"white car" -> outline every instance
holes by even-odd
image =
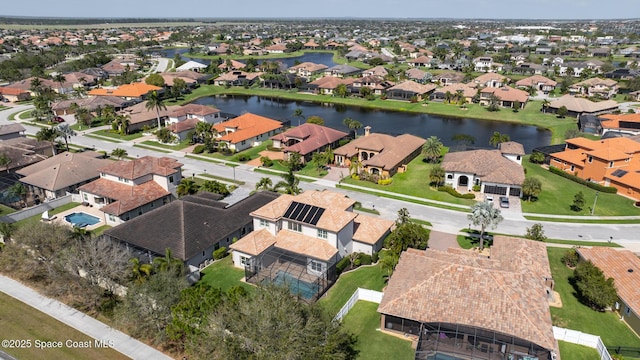
[[[485,201],[491,204],[493,204],[494,199],[493,196],[489,195],[486,195],[485,197]]]

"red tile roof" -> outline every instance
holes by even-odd
[[[286,131],[286,132],[273,136],[272,139],[285,142],[293,138],[301,141],[285,148],[283,150],[287,152],[297,152],[304,156],[317,150],[323,147],[331,144],[347,136],[347,133],[323,126],[315,124],[306,123],[299,126]]]
[[[100,169],[101,172],[114,176],[120,177],[131,180],[134,180],[146,175],[155,174],[163,176],[167,176],[176,173],[184,165],[173,158],[163,157],[159,158],[150,156],[146,156],[141,158],[128,161],[118,161]]]
[[[130,97],[141,97],[147,94],[152,91],[157,91],[162,90],[162,88],[144,83],[138,82],[135,83],[122,85],[115,89],[97,88],[89,91],[88,95],[93,96],[107,96]]]
[[[108,214],[119,216],[127,212],[171,194],[153,181],[148,181],[139,185],[129,185],[101,178],[79,187],[80,191],[115,200],[115,201],[99,209]]]
[[[213,127],[218,133],[223,135],[218,140],[230,142],[234,144],[251,139],[257,136],[281,129],[282,127],[282,123],[272,119],[250,113],[246,113],[233,119],[216,124]],[[235,128],[235,130],[227,132],[224,130],[227,128]]]

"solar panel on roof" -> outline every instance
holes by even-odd
[[[315,207],[310,208],[310,210],[309,210],[301,221],[307,223],[309,223],[311,220],[315,215],[320,208],[313,206]]]
[[[315,215],[309,222],[310,224],[315,225],[316,225],[322,215],[325,210],[326,209],[320,208],[318,208],[318,210]]]
[[[296,219],[298,218],[304,207],[304,204],[299,203],[295,203],[295,208],[290,217],[290,218],[295,220]]]
[[[619,170],[615,170],[612,174],[612,176],[619,177],[619,178],[627,174],[628,173],[627,171],[618,169]]]
[[[309,224],[316,225],[319,220],[325,209],[315,206],[307,204],[303,204],[298,202],[293,201],[287,209],[282,217],[289,219]]]

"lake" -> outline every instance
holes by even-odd
[[[475,146],[484,147],[489,147],[489,139],[495,131],[509,135],[512,140],[523,144],[526,152],[530,153],[533,148],[550,144],[552,132],[531,126],[494,121],[463,118],[450,118],[425,114],[418,114],[361,108],[356,106],[330,105],[308,102],[299,102],[288,100],[251,96],[229,96],[211,96],[198,99],[195,103],[214,106],[224,112],[237,115],[248,112],[283,121],[291,121],[291,125],[297,125],[299,121],[305,121],[293,116],[294,111],[300,107],[305,117],[316,115],[324,119],[326,126],[348,132],[350,130],[343,123],[344,118],[351,118],[359,121],[365,126],[371,126],[371,131],[395,135],[403,133],[408,133],[425,138],[436,136],[447,146],[453,145],[452,136],[458,134],[467,134],[476,137]],[[359,129],[359,133],[363,134],[363,129]]]
[[[267,61],[279,61],[290,67],[295,65],[296,61],[301,62],[311,62],[319,64],[323,64],[329,67],[335,66],[336,64],[333,60],[333,53],[308,52],[301,56],[286,58],[275,58],[266,60]],[[211,59],[191,58],[183,55],[190,50],[187,48],[173,48],[171,49],[164,49],[159,51],[162,57],[173,58],[176,53],[181,54],[182,59],[186,61],[192,60],[207,65],[211,63]],[[258,59],[258,63],[262,63],[264,60]],[[246,62],[246,60],[237,60],[242,62]]]

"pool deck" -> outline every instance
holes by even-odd
[[[96,229],[106,224],[104,218],[104,214],[98,208],[81,205],[79,205],[73,208],[62,212],[56,215],[56,219],[53,221],[70,226],[72,225],[65,220],[65,216],[74,213],[78,212],[82,212],[96,217],[100,219],[100,221],[93,225],[88,225],[83,228],[90,231]]]

